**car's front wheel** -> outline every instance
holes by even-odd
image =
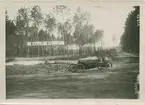
[[[107,67],[111,67],[112,69],[113,66],[111,62],[108,62],[107,65]]]

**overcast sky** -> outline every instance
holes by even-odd
[[[73,3],[69,4],[65,4],[73,11],[75,11],[78,6],[80,6],[80,7],[82,10],[90,12],[91,16],[91,20],[90,23],[92,23],[95,27],[95,29],[100,29],[104,30],[104,37],[103,39],[105,43],[105,46],[112,46],[116,45],[116,43],[113,43],[112,41],[112,37],[115,36],[116,38],[117,44],[117,46],[120,42],[120,38],[124,30],[124,28],[123,28],[128,14],[134,9],[132,8],[134,7],[125,5],[126,6],[118,5],[113,6],[111,5],[102,5],[104,6],[95,5],[94,3],[87,5],[87,3],[85,4],[79,4],[79,5],[76,3],[72,4]],[[47,13],[52,10],[52,8],[59,4],[60,3],[53,2],[51,3],[40,3],[36,4],[30,3],[29,4],[19,3],[7,4],[6,8],[8,12],[9,17],[12,19],[15,17],[17,12],[19,8],[24,7],[31,7],[35,5],[39,5],[44,14]]]

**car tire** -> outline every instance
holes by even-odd
[[[69,66],[69,70],[67,70],[72,72],[73,72],[73,73],[77,71],[76,66],[76,64],[70,64]]]
[[[77,72],[84,72],[85,68],[85,66],[83,64],[79,64],[76,66]]]

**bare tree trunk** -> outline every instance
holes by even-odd
[[[47,45],[46,48],[46,50],[45,55],[48,56],[49,52],[48,54],[49,45]],[[49,35],[46,36],[47,40],[47,44],[48,44],[49,39],[48,36]],[[47,33],[48,35],[48,32]]]
[[[80,44],[79,47],[79,55],[82,56],[82,49]]]
[[[51,34],[51,47],[52,57],[54,55],[52,42],[53,42],[53,39]]]
[[[27,45],[26,46],[26,57],[29,57],[29,49]],[[27,44],[28,39],[26,37],[26,42],[25,43]]]
[[[35,49],[35,45],[32,45],[33,51],[32,52],[32,56],[35,56],[35,52],[36,54]],[[32,43],[35,42],[35,35],[33,35],[32,39]]]
[[[26,34],[26,43],[25,41],[26,45],[27,46],[27,44],[28,40],[29,42],[28,37],[28,29],[29,25],[27,21],[25,31],[26,31],[25,36]],[[26,53],[27,53],[26,55],[28,58],[29,54],[29,47],[27,47],[26,46]]]
[[[67,47],[67,55],[69,56],[68,44]]]
[[[37,52],[38,50],[37,55],[38,53],[37,57],[41,56],[38,54],[40,53],[39,50],[40,52],[39,46],[41,45],[37,45]],[[37,40],[39,42],[38,32],[37,34],[36,32],[37,36],[36,34]]]

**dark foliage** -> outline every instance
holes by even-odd
[[[6,39],[8,35],[15,35],[16,27],[14,24],[15,23],[11,20],[9,18],[7,15],[7,11],[6,14]]]
[[[139,22],[138,24],[139,20],[139,6],[136,6],[134,11],[133,11],[129,14],[125,24],[125,29],[121,39],[121,43],[122,49],[123,51],[135,53],[139,53]]]

